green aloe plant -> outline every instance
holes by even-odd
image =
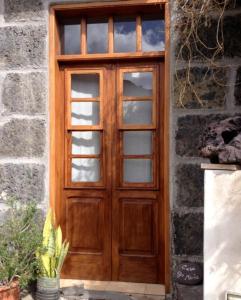
[[[36,251],[36,256],[39,262],[40,276],[44,277],[53,278],[59,277],[65,259],[68,252],[69,246],[69,242],[63,241],[62,236],[62,231],[59,225],[56,229],[55,225],[55,219],[54,215],[51,210],[49,210],[45,222],[43,230],[43,238],[42,247]]]

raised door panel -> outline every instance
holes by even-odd
[[[159,209],[158,192],[146,191],[120,191],[114,193],[113,204],[113,268],[113,280],[135,282],[154,283],[158,282],[159,270],[159,262],[158,264],[160,250],[158,245],[159,237],[158,221]]]
[[[68,221],[67,232],[67,238],[70,242],[71,247],[69,251],[83,253],[89,252],[102,254],[103,250],[103,241],[104,237],[103,230],[104,223],[103,198],[70,198],[68,200],[67,217]]]
[[[145,283],[158,283],[158,264],[157,260],[156,260],[151,257],[139,257],[121,256],[119,261],[120,265],[118,277],[118,279],[116,280],[128,282]]]
[[[64,278],[98,280],[111,280],[111,263],[110,259],[111,253],[111,231],[110,198],[107,191],[99,190],[94,191],[88,190],[65,190],[66,212],[66,237],[70,242],[70,251],[64,266],[63,275]]]
[[[120,254],[142,254],[153,255],[155,251],[154,246],[155,246],[155,242],[154,238],[155,234],[155,221],[153,205],[153,201],[148,199],[119,199],[120,211]]]

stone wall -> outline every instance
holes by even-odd
[[[220,57],[221,69],[207,71],[207,66],[197,55],[197,60],[192,63],[191,74],[191,79],[200,95],[201,99],[205,99],[203,107],[195,100],[190,92],[186,92],[184,101],[187,108],[181,108],[176,104],[178,97],[179,89],[175,79],[174,62],[172,66],[172,74],[173,79],[171,91],[172,95],[171,112],[171,187],[172,223],[172,267],[173,273],[180,262],[187,261],[193,261],[202,262],[203,258],[203,172],[200,168],[200,163],[205,161],[199,157],[198,148],[199,136],[206,125],[213,121],[221,120],[227,117],[241,112],[241,84],[241,60],[241,14],[240,1],[237,1],[235,8],[228,9],[225,16],[224,23],[225,52],[223,57]],[[190,287],[174,284],[174,299],[184,300],[199,300],[203,299],[202,292],[202,286]],[[180,39],[172,27],[172,61],[175,61],[175,55]],[[211,44],[215,36],[211,29],[202,28],[202,36],[206,36],[209,44]],[[186,61],[182,61],[176,66],[180,78],[185,72]],[[175,1],[172,1],[172,16],[173,23],[175,23]],[[221,86],[215,82],[212,75],[213,71],[222,83]]]
[[[44,207],[48,206],[49,186],[49,110],[48,87],[48,7],[52,0],[0,0],[0,190],[27,200],[35,199]],[[206,70],[205,64],[198,62],[192,67],[192,78],[206,101],[204,107],[200,107],[192,98],[191,93],[184,96],[188,102],[186,110],[175,105],[178,92],[174,79],[174,65],[177,40],[175,32],[172,32],[171,59],[171,74],[172,78],[171,93],[171,141],[170,177],[172,230],[171,237],[172,245],[171,254],[173,270],[182,260],[193,260],[202,261],[203,219],[203,174],[200,168],[200,159],[197,152],[198,137],[204,126],[212,120],[218,120],[241,111],[241,85],[234,86],[241,81],[241,8],[231,9],[226,13],[225,24],[226,52],[222,62],[225,66],[219,74],[226,84],[221,87],[212,81],[212,69],[205,81],[201,80]],[[174,285],[174,290],[178,292],[180,299],[192,299],[198,300],[197,291],[202,288],[188,288]],[[177,66],[181,75],[185,67],[186,61]],[[81,1],[56,0],[55,3],[64,2],[85,2]],[[175,21],[175,13],[173,8],[172,13],[172,25]]]
[[[48,87],[48,17],[49,5],[54,1],[46,0],[0,0],[0,180],[0,195],[3,190],[9,195],[13,195],[24,200],[36,199],[44,209],[48,206],[49,200],[49,110]],[[60,1],[54,2],[85,2],[83,1]]]
[[[47,28],[48,26],[47,11],[44,11],[43,6],[40,1],[11,1],[1,0],[0,3],[0,192],[5,191],[9,195],[13,195],[24,200],[37,200],[42,207],[46,207],[48,202],[48,87]]]

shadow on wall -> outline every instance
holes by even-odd
[[[240,257],[241,253],[241,186],[241,171],[229,172],[231,171],[211,171],[207,170],[206,174],[205,219],[205,241],[204,250],[205,272],[205,284],[204,299],[214,299],[225,300],[226,291],[230,290],[236,292],[241,292],[241,261]]]

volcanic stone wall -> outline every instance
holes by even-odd
[[[187,62],[186,60],[181,61],[175,66],[175,62],[180,42],[178,34],[172,27],[172,49],[171,53],[172,57],[171,114],[171,160],[170,164],[171,168],[171,202],[172,212],[171,216],[172,220],[172,270],[174,273],[178,265],[184,261],[193,261],[202,262],[203,250],[203,182],[204,176],[203,172],[200,168],[200,163],[206,161],[199,157],[198,149],[199,137],[205,127],[211,122],[221,120],[229,116],[241,113],[241,1],[236,1],[235,8],[232,4],[225,14],[224,25],[224,31],[225,47],[224,56],[219,58],[219,63],[220,67],[218,69],[209,69],[207,63],[193,50],[196,57],[191,66],[190,79],[193,83],[194,87],[203,101],[203,105],[199,104],[190,91],[186,92],[184,99],[185,109],[178,104],[178,99],[180,91],[180,87],[175,78],[176,71],[180,79],[184,78]],[[174,284],[174,298],[182,300],[199,300],[203,299],[202,292],[202,286],[190,287]],[[210,45],[216,41],[215,28],[205,28],[200,28],[203,39]],[[175,7],[175,0],[172,3],[172,24],[174,24],[176,12]],[[205,54],[209,57],[209,52]],[[215,81],[213,75],[215,71]]]
[[[48,10],[51,0],[0,0],[0,193],[4,191],[19,198],[26,200],[36,199],[43,208],[47,208],[49,201],[49,113],[48,80]],[[183,260],[202,261],[203,242],[203,173],[200,168],[200,164],[203,160],[199,158],[197,149],[199,136],[203,129],[210,121],[219,120],[231,115],[241,112],[241,70],[241,7],[237,0],[236,8],[227,10],[225,18],[225,55],[221,58],[223,67],[218,74],[226,84],[220,86],[212,78],[212,70],[207,71],[206,64],[198,60],[193,63],[191,74],[192,81],[201,95],[206,100],[204,106],[200,106],[188,92],[185,96],[186,108],[181,108],[176,104],[178,97],[179,89],[175,81],[175,60],[176,50],[179,40],[173,26],[171,38],[171,64],[170,145],[170,157],[171,249],[172,272]],[[174,284],[174,293],[172,297],[186,300],[193,299],[197,300],[202,299],[201,293],[202,287],[190,288]],[[175,0],[171,4],[171,23],[175,25]],[[180,76],[184,72],[187,61],[182,61],[177,67]],[[214,33],[210,30],[203,29],[208,39],[215,39]],[[53,2],[86,2],[84,1],[70,1],[66,0]]]

